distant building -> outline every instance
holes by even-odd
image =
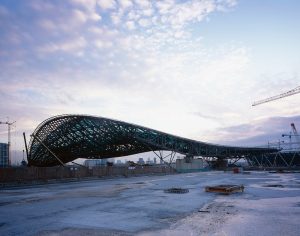
[[[137,163],[141,165],[145,164],[144,159],[143,158],[139,158],[138,162]]]
[[[91,168],[95,166],[105,166],[109,163],[108,162],[113,165],[115,163],[115,159],[113,158],[109,158],[107,159],[88,159],[84,161],[84,165]]]
[[[106,165],[106,159],[94,159],[92,160],[86,160],[84,161],[84,165],[87,167],[92,167],[97,166]]]
[[[100,161],[100,165],[104,165],[104,167],[107,163],[107,159],[101,159]]]
[[[121,160],[117,160],[116,164],[118,165],[122,164],[122,161]]]
[[[179,172],[190,172],[199,171],[203,171],[204,169],[203,159],[201,158],[193,159],[195,158],[189,159],[190,158],[185,158],[183,159],[177,159],[176,162],[176,170]]]
[[[154,163],[150,158],[151,157],[149,157],[146,163],[146,164],[150,164],[150,165]]]
[[[9,166],[8,153],[8,144],[4,143],[0,143],[0,167],[7,167]]]

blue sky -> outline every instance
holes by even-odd
[[[17,121],[15,129],[13,145],[15,149],[23,150],[21,134],[25,130],[29,135],[41,121],[49,117],[60,114],[73,113],[88,114],[113,118],[138,124],[185,137],[209,142],[250,145],[257,145],[277,138],[279,133],[289,130],[289,122],[294,121],[297,127],[299,119],[299,95],[297,95],[255,107],[250,107],[253,101],[278,94],[299,86],[300,18],[299,14],[300,2],[295,0],[260,1],[256,0],[232,0],[178,1],[172,0],[158,1],[136,0],[79,0],[53,1],[31,0],[24,1],[12,0],[0,0],[0,119],[6,121],[7,117]],[[5,126],[0,126],[0,141],[5,143],[7,136]]]

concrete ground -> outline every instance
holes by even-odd
[[[163,235],[293,235],[299,235],[300,229],[299,223],[300,217],[300,173],[278,174],[263,172],[253,172],[246,174],[238,174],[219,172],[203,172],[160,176],[148,176],[125,178],[105,179],[77,182],[13,188],[0,190],[0,235],[138,235],[142,236]],[[204,186],[218,184],[243,184],[246,192],[229,195],[223,195],[204,192]],[[164,189],[175,187],[189,188],[189,192],[184,194],[165,193]]]

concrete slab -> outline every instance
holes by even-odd
[[[269,227],[264,227],[259,220],[263,217],[264,223],[281,222],[277,227],[284,225],[287,231],[286,235],[298,235],[300,215],[300,174],[281,175],[276,173],[258,172],[252,172],[248,175],[219,172],[203,172],[161,176],[148,176],[65,183],[0,190],[0,235],[155,235],[206,235],[222,235],[217,233],[224,232],[228,235],[248,235],[252,228],[248,226],[248,220],[254,225],[261,226],[262,235],[281,235]],[[205,186],[220,184],[244,184],[245,192],[227,196],[205,192]],[[185,194],[168,194],[163,191],[171,187],[188,188],[189,192]],[[283,188],[263,187],[268,184],[281,184]],[[240,226],[238,231],[229,226],[235,222]],[[264,218],[264,213],[268,218]]]

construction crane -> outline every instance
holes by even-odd
[[[11,158],[10,160],[11,156],[10,153],[11,137],[11,125],[12,125],[17,121],[12,122],[6,121],[8,122],[1,122],[0,120],[0,124],[4,124],[8,125],[8,164],[10,167]]]
[[[291,123],[292,130],[295,136],[299,136],[296,128],[294,123]]]
[[[295,136],[291,134],[291,131],[290,134],[282,134],[282,137],[286,137],[286,135],[289,139],[289,150],[293,149],[292,148],[292,136]]]
[[[300,138],[295,125],[294,123],[291,123],[292,132],[289,133],[291,134],[282,134],[282,137],[288,137],[289,139],[289,149],[292,150],[292,144],[297,144],[298,147],[300,143]],[[297,141],[292,143],[292,137],[295,137],[296,140]]]
[[[297,87],[291,90],[281,94],[274,96],[261,100],[257,101],[252,104],[252,106],[255,106],[265,103],[279,99],[289,96],[299,93],[300,93],[300,86]]]
[[[298,144],[297,143],[297,148],[299,148],[300,144],[300,138],[298,132],[294,123],[291,123],[292,131],[295,137]]]

